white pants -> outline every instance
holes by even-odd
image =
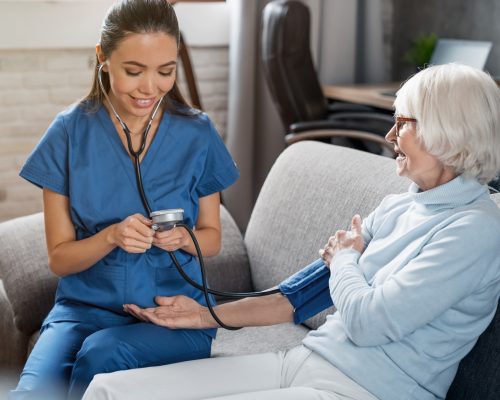
[[[82,400],[134,400],[138,399],[159,400],[197,400],[201,399],[248,400],[360,400],[376,400],[376,398],[321,357],[301,345],[284,352],[204,359],[163,366],[138,369],[96,375],[91,383]]]

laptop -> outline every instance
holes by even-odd
[[[492,47],[492,42],[484,41],[449,39],[438,39],[430,60],[428,65],[437,65],[450,63],[454,62],[474,67],[483,70]],[[385,96],[395,97],[397,91],[385,91],[380,93]]]
[[[467,40],[447,39],[438,39],[430,60],[429,64],[434,65],[444,64],[454,62],[474,67],[483,70],[492,47],[492,42],[484,41]]]

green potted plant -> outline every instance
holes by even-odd
[[[429,62],[431,58],[432,53],[434,49],[438,38],[434,32],[430,34],[422,34],[412,41],[410,46],[404,55],[404,61],[414,66],[416,70],[424,68]]]

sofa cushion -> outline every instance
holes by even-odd
[[[348,228],[353,215],[358,213],[363,217],[368,215],[378,204],[385,195],[405,191],[409,185],[409,181],[396,175],[394,160],[351,149],[315,142],[299,142],[287,148],[279,157],[272,168],[262,188],[252,214],[245,236],[245,241],[251,265],[252,279],[257,290],[261,290],[277,284],[290,275],[320,256],[318,252],[336,230]],[[307,321],[309,327],[316,328],[323,323],[327,313],[331,313],[331,309]]]
[[[213,357],[262,353],[288,349],[300,344],[304,336],[308,333],[309,329],[301,325],[295,325],[291,323],[261,327],[249,327],[234,331],[228,331],[223,329],[219,329],[215,340],[212,347],[212,355]]]
[[[21,332],[30,335],[38,329],[54,302],[54,295],[58,280],[56,276],[50,272],[48,266],[43,218],[43,214],[39,213],[0,223],[0,247],[2,251],[2,257],[0,257],[0,277],[3,281],[6,294],[10,302],[14,316],[14,323]]]

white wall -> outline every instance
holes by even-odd
[[[321,17],[320,21],[321,25],[321,31],[319,47],[321,56],[318,71],[320,81],[324,84],[340,84],[353,83],[355,78],[356,48],[357,32],[356,28],[357,18],[357,1],[335,0],[324,0],[322,4]]]
[[[85,48],[92,47],[98,42],[100,26],[107,10],[115,0],[0,0],[0,49],[19,49],[23,48],[36,49],[43,48],[47,49],[58,48]],[[227,46],[229,35],[229,2],[222,3],[203,3],[179,4],[175,6],[180,25],[187,42],[192,46]]]

